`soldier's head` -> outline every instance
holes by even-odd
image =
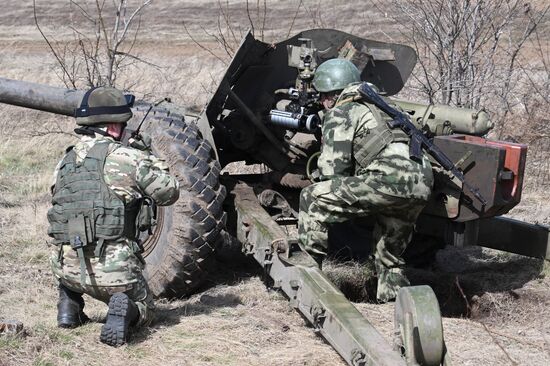
[[[97,87],[87,91],[82,100],[80,107],[75,110],[76,123],[80,126],[89,127],[101,128],[109,135],[116,139],[120,139],[127,122],[132,116],[131,108],[134,99],[132,95],[124,95],[120,90],[110,87]]]
[[[333,107],[338,96],[344,88],[350,84],[360,81],[360,73],[356,66],[349,60],[340,58],[336,58],[325,61],[316,69],[313,81],[312,80],[313,85],[318,92],[320,92],[320,100],[324,107],[328,109]]]

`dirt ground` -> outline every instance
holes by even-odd
[[[72,331],[56,328],[56,285],[47,265],[50,251],[46,243],[46,213],[49,202],[50,175],[65,146],[76,140],[71,134],[72,120],[7,106],[0,106],[0,265],[0,319],[14,319],[23,322],[25,330],[21,337],[0,336],[0,366],[25,365],[344,365],[343,361],[334,350],[315,333],[280,294],[267,291],[255,265],[246,261],[235,263],[221,262],[200,292],[184,299],[158,302],[159,315],[153,326],[134,335],[128,345],[116,349],[100,344],[98,335],[106,314],[106,305],[87,297],[86,312],[94,322]],[[550,365],[550,270],[548,262],[477,247],[463,248],[450,247],[439,252],[431,268],[411,272],[412,281],[431,284],[438,295],[442,309],[446,343],[455,365]],[[145,14],[142,26],[146,31],[136,44],[138,53],[158,67],[142,67],[130,76],[124,76],[124,84],[134,80],[136,93],[143,97],[171,95],[175,101],[189,107],[200,108],[205,102],[224,64],[193,43],[183,29],[182,22],[186,22],[194,36],[220,55],[224,53],[199,28],[215,29],[219,12],[217,1],[187,1],[163,0],[154,2]],[[0,20],[0,76],[61,85],[53,57],[34,26],[31,1],[4,0]],[[370,38],[385,40],[399,36],[383,16],[369,7],[359,11],[347,1],[330,1],[332,11],[326,11],[318,1],[304,1],[292,32],[317,26],[335,27]],[[528,183],[522,202],[510,214],[527,221],[550,224],[550,206],[546,187],[534,187]],[[67,26],[68,0],[37,1],[40,18],[46,32],[62,42],[71,39],[71,29]],[[266,38],[282,33],[286,37],[299,1],[279,1],[270,6]],[[390,342],[393,330],[393,306],[358,302],[356,306]],[[358,293],[357,286],[362,286],[363,269],[355,264],[330,263],[327,267],[329,275],[348,283],[347,291]],[[230,12],[244,29],[243,2],[230,1]]]

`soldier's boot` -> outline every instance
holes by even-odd
[[[102,328],[100,336],[100,341],[111,346],[116,347],[120,346],[126,343],[129,333],[130,326],[136,324],[139,318],[139,310],[135,303],[124,293],[116,293],[110,298],[108,312],[106,322]]]
[[[57,304],[58,312],[57,317],[58,327],[65,328],[74,328],[90,321],[90,320],[83,311],[84,305],[84,300],[81,293],[78,293],[70,290],[61,284],[59,286],[59,299]]]
[[[400,288],[410,286],[410,282],[406,277],[401,268],[390,268],[392,269],[378,270],[377,299],[379,303],[383,303],[390,302],[395,300]]]
[[[312,257],[319,267],[321,270],[322,268],[322,264],[324,260],[325,260],[327,255],[324,251],[325,246],[316,242],[309,246],[303,244],[299,241],[298,241],[300,248],[305,251]]]

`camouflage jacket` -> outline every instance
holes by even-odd
[[[352,84],[343,90],[332,109],[328,110],[323,118],[322,131],[323,144],[321,154],[318,160],[318,167],[321,174],[321,181],[343,176],[361,175],[363,171],[356,161],[356,155],[362,148],[365,136],[385,125],[384,116],[377,108],[362,101],[357,91],[359,84]],[[408,141],[407,136],[403,134],[402,140]],[[374,151],[375,155],[381,150]],[[409,159],[408,155],[402,158]]]
[[[107,185],[126,205],[130,205],[144,196],[149,196],[160,206],[173,204],[179,198],[179,184],[176,178],[169,174],[168,167],[164,161],[146,152],[123,146],[112,138],[96,134],[96,137],[84,136],[73,148],[77,156],[77,161],[82,161],[92,146],[98,141],[109,140],[111,143],[104,167],[104,178]],[[52,192],[54,187],[60,165],[63,160],[62,158],[54,172],[54,180],[52,186]]]

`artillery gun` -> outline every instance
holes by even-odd
[[[327,59],[345,56],[358,66],[362,80],[374,84],[384,96],[410,115],[411,120],[460,168],[470,185],[477,187],[487,203],[483,205],[453,177],[436,165],[434,194],[417,223],[417,241],[427,236],[452,245],[480,245],[538,258],[550,259],[549,228],[500,217],[520,202],[527,149],[525,145],[489,140],[482,137],[493,127],[485,112],[434,105],[427,105],[389,98],[402,90],[416,63],[416,54],[410,47],[364,39],[336,30],[319,29],[306,31],[279,43],[269,44],[258,41],[249,33],[243,39],[219,86],[201,114],[188,114],[183,107],[167,101],[157,105],[137,101],[128,130],[139,128],[151,137],[153,153],[164,158],[181,183],[180,199],[175,205],[157,209],[157,224],[149,235],[142,238],[149,286],[156,296],[182,297],[197,289],[213,262],[214,252],[228,232],[240,241],[243,252],[256,260],[271,279],[270,286],[283,291],[292,305],[302,313],[350,365],[397,365],[412,364],[439,365],[447,362],[439,306],[431,289],[426,286],[404,288],[398,295],[395,314],[397,341],[393,349],[319,269],[315,261],[298,246],[282,227],[296,224],[297,197],[300,189],[311,183],[307,176],[312,157],[320,148],[316,135],[319,123],[316,91],[310,86],[316,66]],[[84,92],[0,78],[0,102],[72,116],[81,101]],[[346,230],[334,229],[331,247],[360,241],[367,248],[369,218],[362,222],[349,223]],[[236,161],[265,164],[271,171],[264,174],[220,175],[221,168]]]

